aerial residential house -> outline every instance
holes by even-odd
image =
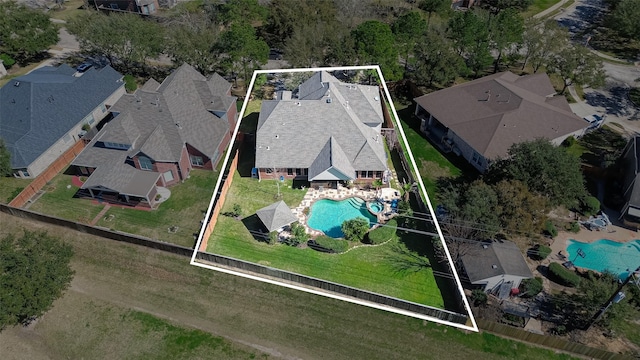
[[[191,170],[195,168],[212,170],[229,143],[231,135],[236,123],[236,98],[230,95],[231,85],[216,73],[207,78],[199,73],[190,65],[184,64],[176,70],[161,83],[151,79],[133,94],[124,95],[111,109],[115,116],[113,120],[106,124],[72,163],[78,174],[88,177],[81,188],[82,195],[134,206],[154,207],[158,186],[168,187],[187,179]]]
[[[637,180],[640,175],[640,137],[636,136],[629,141],[622,154],[622,162],[624,173],[622,188],[625,203],[622,209],[621,214],[619,219],[622,220],[625,225],[636,228],[640,227],[640,181]]]
[[[66,64],[55,67],[47,66],[37,69],[26,75],[13,79],[0,89],[0,136],[4,141],[11,155],[11,164],[14,171],[14,176],[24,178],[33,178],[40,174],[61,155],[75,144],[85,132],[84,128],[95,126],[108,115],[108,110],[125,92],[122,76],[109,66],[98,69],[92,68],[81,74]]]
[[[327,72],[316,72],[312,77],[299,86],[297,97],[293,97],[291,91],[278,92],[276,100],[263,101],[258,121],[256,136],[256,158],[255,163],[260,179],[294,178],[310,181],[313,185],[333,187],[338,183],[355,182],[369,183],[376,179],[382,179],[387,169],[383,137],[380,133],[384,121],[379,88],[375,86],[343,83]]]
[[[462,157],[481,172],[485,172],[493,159],[506,157],[509,149],[513,144],[545,138],[558,145],[569,136],[581,136],[589,126],[589,123],[573,114],[564,96],[555,96],[555,91],[547,75],[543,73],[523,76],[519,76],[507,71],[488,76],[415,98],[417,104],[415,114],[421,121],[421,130],[445,152],[453,152]]]
[[[466,275],[470,284],[485,291],[493,294],[501,298],[507,297],[514,289],[518,289],[522,280],[534,277],[526,262],[520,250],[515,243],[508,241],[495,241],[490,243],[480,243],[471,245],[475,247],[460,257],[460,266]]]

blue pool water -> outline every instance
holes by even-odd
[[[626,278],[628,275],[627,269],[636,269],[640,263],[640,240],[635,240],[625,243],[621,243],[605,239],[598,240],[592,243],[584,243],[570,239],[567,246],[568,258],[577,266],[601,272],[608,270],[618,275],[622,278]],[[584,258],[577,256],[578,249],[582,249],[585,254]]]
[[[310,216],[307,223],[309,227],[323,232],[328,236],[335,238],[345,237],[341,230],[341,226],[344,221],[360,217],[364,217],[372,224],[377,223],[377,217],[371,214],[367,208],[365,201],[357,197],[353,197],[341,201],[337,201],[326,199],[319,200],[313,203],[311,207]]]
[[[384,206],[382,203],[378,202],[372,202],[374,203],[370,203],[369,206],[371,211],[376,214],[381,212],[384,208]]]

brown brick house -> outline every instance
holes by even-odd
[[[80,191],[87,196],[131,205],[146,204],[153,206],[157,186],[167,187],[186,180],[192,168],[212,170],[229,143],[231,135],[236,123],[236,98],[230,95],[231,85],[215,73],[208,79],[199,73],[190,65],[184,64],[176,70],[160,84],[152,79],[136,92],[122,97],[110,110],[114,115],[114,119],[104,126],[72,163],[77,173],[88,177]]]

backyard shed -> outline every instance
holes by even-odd
[[[269,232],[277,230],[298,220],[284,201],[279,201],[256,211],[256,214],[265,226]]]

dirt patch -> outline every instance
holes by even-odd
[[[420,161],[420,173],[433,179],[437,179],[441,177],[450,177],[451,174],[449,169],[441,166],[435,162],[422,159]]]

